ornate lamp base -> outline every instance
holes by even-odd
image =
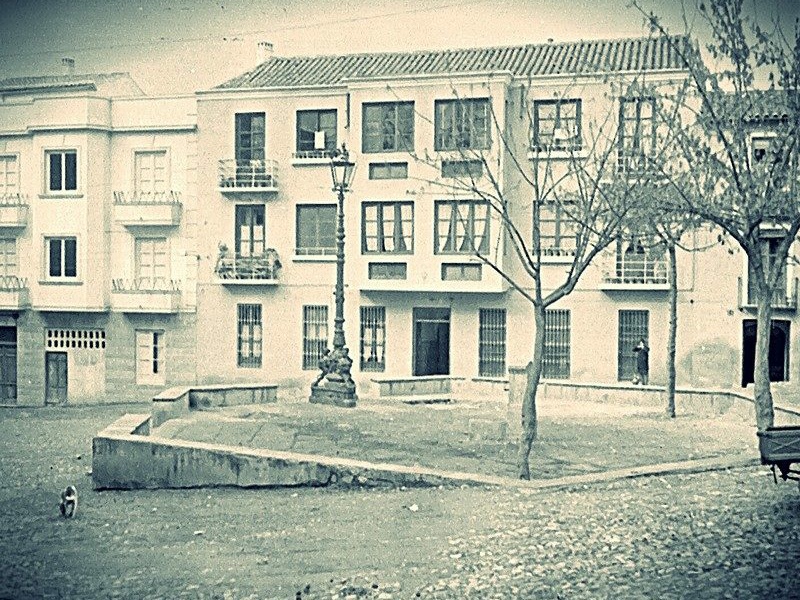
[[[311,394],[308,402],[320,404],[326,404],[348,408],[356,406],[357,398],[354,382],[332,381],[324,379],[311,387]]]

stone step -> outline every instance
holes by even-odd
[[[406,404],[412,405],[427,404],[446,404],[454,402],[451,394],[429,394],[421,395],[411,395],[391,396],[386,399],[391,399],[395,398]]]

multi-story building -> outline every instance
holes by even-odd
[[[687,77],[665,39],[612,40],[444,51],[305,57],[269,57],[246,74],[189,98],[147,98],[124,76],[62,76],[0,81],[0,284],[0,377],[6,399],[32,404],[60,400],[147,398],[167,384],[271,381],[285,394],[307,396],[333,329],[337,205],[329,169],[331,153],[345,142],[358,167],[345,201],[345,330],[360,395],[369,395],[372,380],[438,376],[501,382],[512,365],[524,365],[532,356],[533,310],[508,280],[531,286],[498,215],[472,186],[502,198],[524,243],[533,239],[533,196],[524,176],[546,163],[557,170],[576,158],[590,160],[600,131],[613,148],[610,174],[624,172],[646,158],[655,141],[654,90]],[[624,236],[592,263],[575,290],[548,310],[544,377],[589,382],[629,382],[634,372],[636,341],[644,336],[650,346],[651,384],[664,382],[669,311],[666,257],[634,235]],[[714,245],[718,232],[687,233],[686,245],[705,249],[701,252],[678,251],[678,383],[699,387],[738,388],[752,380],[754,310],[748,293],[746,256],[732,245]],[[772,360],[778,395],[796,390],[797,281],[787,266],[786,293],[776,303]],[[574,250],[574,226],[561,205],[540,212],[544,286],[552,287],[570,267]],[[502,274],[475,257],[475,248],[492,261]]]
[[[196,271],[195,224],[196,133],[194,97],[147,98],[127,74],[69,74],[0,80],[0,334],[0,382],[3,403],[26,404],[125,401],[149,398],[166,384],[195,381],[194,346]]]

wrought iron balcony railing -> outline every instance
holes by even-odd
[[[278,169],[277,161],[271,160],[250,160],[224,159],[219,161],[219,186],[222,191],[277,191],[278,179],[277,175]]]
[[[4,275],[0,277],[0,291],[20,291],[28,288],[28,284],[27,279],[12,275]]]
[[[221,250],[217,262],[215,271],[219,279],[233,281],[273,281],[277,279],[281,264],[278,254],[274,249],[266,249],[263,254],[252,256],[245,256],[230,253],[226,250]]]
[[[152,192],[128,191],[115,191],[113,194],[115,204],[179,204],[181,200],[180,192],[174,191]]]
[[[607,270],[603,276],[603,283],[617,285],[628,284],[645,286],[663,286],[668,284],[667,262],[661,258],[653,258],[641,253],[617,253],[615,268]]]
[[[0,206],[28,206],[28,199],[27,195],[18,193],[7,193],[3,194],[0,194]]]
[[[131,279],[118,278],[112,280],[112,289],[114,292],[145,293],[175,293],[180,292],[181,286],[181,282],[162,278],[155,278],[142,277]]]
[[[773,293],[771,304],[773,309],[796,311],[798,306],[798,277],[791,281],[786,280],[786,285],[775,290]],[[757,307],[757,299],[754,293],[747,285],[743,277],[738,277],[738,304],[739,308],[747,308],[752,309]]]

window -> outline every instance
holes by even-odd
[[[329,156],[337,147],[337,110],[332,110],[311,110],[297,111],[297,139],[296,144],[297,156],[305,158]]]
[[[308,305],[303,307],[303,349],[302,368],[307,370],[319,368],[319,361],[323,356],[327,348],[328,330],[328,307],[323,305]]]
[[[413,253],[413,202],[364,202],[362,206],[362,253]]]
[[[444,281],[480,281],[482,278],[482,265],[478,264],[464,264],[444,263],[441,267],[441,279]]]
[[[414,102],[391,102],[385,103],[363,104],[362,151],[366,153],[373,152],[406,151],[412,151],[414,147]]]
[[[783,238],[779,237],[765,237],[760,240],[762,261],[765,276],[769,277],[776,267],[779,259],[778,250]],[[781,271],[773,295],[772,306],[787,306],[791,300],[788,287],[787,264],[785,260],[779,267]],[[755,278],[753,263],[748,259],[747,298],[747,305],[756,305],[758,297]]]
[[[296,215],[296,255],[331,255],[335,253],[336,247],[336,205],[298,205]]]
[[[441,254],[487,252],[489,248],[489,216],[488,203],[481,201],[436,201],[436,253]]]
[[[360,367],[361,371],[381,372],[385,370],[385,336],[386,326],[385,307],[379,306],[361,306],[360,311],[361,324],[360,345]]]
[[[236,257],[251,257],[264,255],[265,249],[265,205],[237,205],[235,209],[235,247]]]
[[[655,150],[655,99],[651,97],[620,98],[618,150],[618,171],[638,171],[647,167],[647,161],[653,154]]]
[[[137,330],[135,334],[136,340],[136,383],[142,385],[165,385],[164,347],[164,331]]]
[[[406,179],[408,176],[408,164],[404,162],[397,163],[371,163],[369,166],[369,179],[373,180],[384,179]]]
[[[616,266],[614,282],[619,283],[662,284],[668,283],[667,265],[663,253],[663,247],[657,244],[645,246],[640,239],[634,238],[618,239],[616,245]]]
[[[575,256],[578,224],[572,217],[575,209],[573,205],[554,202],[540,204],[539,222],[540,240],[543,256],[569,256]]]
[[[19,193],[18,178],[18,164],[17,157],[12,155],[0,156],[0,198],[15,195]]]
[[[486,377],[504,377],[506,370],[506,309],[479,309],[479,375]]]
[[[47,249],[47,273],[50,278],[77,278],[77,239],[74,237],[45,238],[45,245]]]
[[[405,280],[407,277],[407,263],[376,263],[370,262],[368,266],[368,278],[372,280]]]
[[[249,165],[251,161],[263,161],[265,157],[265,113],[240,113],[235,115],[235,157],[238,164]]]
[[[649,312],[645,310],[620,310],[618,326],[618,381],[631,381],[636,373],[636,354],[633,350],[642,338],[648,345],[649,331]]]
[[[446,160],[442,162],[441,171],[442,178],[462,178],[477,179],[483,176],[483,160]]]
[[[490,145],[489,127],[490,123],[489,112],[489,99],[480,99],[448,100],[436,100],[435,105],[435,150],[453,150],[470,149],[475,150],[488,149]]]
[[[64,151],[47,151],[46,154],[47,161],[48,191],[52,192],[67,191],[73,191],[77,190],[77,153],[74,149]]]
[[[581,116],[581,99],[567,99],[565,100],[535,100],[533,104],[533,136],[532,145],[535,150],[579,150],[582,145]]]
[[[167,155],[166,151],[137,151],[134,156],[135,168],[135,192],[138,194],[153,194],[165,192],[168,188],[167,179]]]
[[[169,278],[167,238],[135,238],[135,255],[136,289],[151,290],[166,289]]]
[[[545,333],[542,377],[550,379],[569,379],[570,375],[570,311],[561,309],[550,309],[545,311]]]
[[[772,138],[768,137],[757,137],[755,136],[751,138],[751,142],[752,162],[765,162],[771,147]]]
[[[0,278],[6,279],[9,278],[15,278],[18,274],[18,263],[16,238],[0,238]]]
[[[245,368],[260,368],[262,364],[262,306],[258,304],[238,304],[237,326],[238,330],[237,337],[237,366]]]

